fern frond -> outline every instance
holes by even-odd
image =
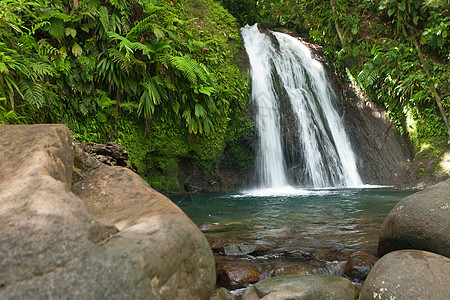
[[[176,70],[180,71],[185,78],[190,82],[196,85],[198,83],[197,76],[198,70],[196,70],[199,66],[197,62],[186,55],[184,56],[169,56],[169,60],[171,64]]]
[[[45,30],[53,37],[59,40],[61,40],[65,35],[65,30],[64,21],[59,18],[53,17],[48,21],[50,21],[50,25],[46,25],[42,28]]]
[[[104,6],[100,6],[97,11],[100,22],[105,32],[109,32],[110,30],[110,24],[109,17],[108,8]]]
[[[26,101],[38,109],[42,107],[44,104],[45,99],[44,99],[42,87],[36,82],[32,81],[22,80],[20,83],[20,88],[23,92],[24,97]]]
[[[52,76],[55,72],[55,71],[54,67],[47,62],[43,61],[38,61],[31,64],[31,68],[37,76]]]
[[[366,63],[364,66],[363,70],[359,73],[357,77],[357,81],[364,87],[368,87],[373,85],[373,84],[377,82],[379,75],[377,68],[373,68],[375,67],[370,63]]]

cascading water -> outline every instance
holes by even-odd
[[[241,28],[246,50],[250,59],[251,71],[252,99],[256,108],[256,122],[259,138],[259,154],[257,158],[257,166],[262,188],[279,188],[292,184],[308,187],[320,188],[327,187],[358,186],[362,185],[356,166],[355,158],[341,120],[333,105],[336,97],[327,79],[321,63],[312,58],[311,53],[307,46],[295,38],[285,34],[274,32],[261,33],[256,25]],[[294,119],[296,133],[288,135],[282,131],[282,124],[289,122]],[[291,150],[285,150],[289,143]]]

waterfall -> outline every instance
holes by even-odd
[[[319,188],[328,187],[361,186],[362,182],[357,171],[355,157],[341,119],[334,107],[337,100],[320,63],[312,58],[309,48],[297,39],[289,35],[276,32],[261,33],[257,24],[241,29],[251,68],[251,96],[256,112],[255,118],[259,140],[257,161],[257,168],[261,188],[278,188],[290,185]],[[293,124],[296,126],[285,126],[285,124]]]

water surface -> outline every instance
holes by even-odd
[[[337,252],[342,251],[364,251],[375,255],[380,227],[384,219],[396,203],[415,191],[403,191],[390,188],[361,188],[359,189],[318,189],[302,190],[286,189],[285,193],[276,191],[280,195],[273,195],[273,191],[269,190],[253,191],[235,194],[192,194],[171,198],[196,224],[209,223],[211,228],[205,234],[211,243],[218,239],[230,243],[243,243],[251,245],[259,245],[268,253],[293,253],[297,251],[314,250],[320,249]]]

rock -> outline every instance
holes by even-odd
[[[391,251],[402,249],[416,249],[434,252],[446,256],[450,258],[450,179],[404,198],[390,212],[383,223],[379,239],[378,250],[378,256],[381,256]]]
[[[450,259],[446,257],[433,253],[419,250],[399,250],[385,255],[374,265],[365,282],[361,294],[360,300],[379,299],[387,300],[394,299],[398,300],[423,299],[443,300],[450,299],[450,289],[448,285],[448,280],[450,272]]]
[[[208,232],[213,231],[219,227],[219,223],[210,223],[206,222],[198,225],[199,229],[203,232]]]
[[[307,275],[303,276],[287,275],[270,278],[259,282],[249,288],[243,295],[242,300],[273,299],[318,300],[354,300],[356,296],[354,287],[348,279],[342,277],[325,275]]]
[[[366,278],[369,272],[378,259],[375,257],[364,252],[358,251],[359,252],[352,253],[344,266],[343,271],[345,275],[352,279],[363,280]]]
[[[223,288],[219,288],[215,289],[209,299],[210,300],[233,300],[234,298],[233,294],[229,291],[226,289],[222,287]]]
[[[72,261],[80,253],[85,252],[93,246],[92,242],[88,239],[90,228],[103,226],[91,222],[90,218],[85,212],[82,200],[69,193],[73,160],[72,142],[69,130],[64,126],[58,125],[36,126],[13,126],[1,125],[0,130],[0,155],[1,159],[0,172],[0,285],[0,298],[8,298],[5,289],[17,282],[28,281],[58,269]]]
[[[308,275],[312,274],[315,270],[315,266],[311,264],[285,264],[283,265],[278,265],[274,266],[272,273],[273,276],[288,275]]]
[[[131,168],[131,163],[129,160],[129,155],[127,150],[122,146],[116,143],[110,142],[105,143],[107,144],[89,143],[84,142],[79,144],[79,147],[84,151],[90,154],[103,163],[112,166],[121,166]]]
[[[216,261],[216,265],[217,283],[223,286],[231,288],[241,288],[249,285],[263,279],[263,269],[260,265],[244,260],[226,260],[218,259]]]
[[[342,115],[345,128],[352,145],[353,150],[357,159],[357,165],[361,178],[365,184],[370,184],[404,186],[408,170],[408,165],[407,161],[412,159],[412,154],[410,148],[406,139],[399,137],[394,125],[391,123],[384,110],[375,107],[354,93],[350,93],[344,97],[348,100],[342,107]]]
[[[223,249],[225,255],[234,256],[253,255],[257,255],[263,252],[264,252],[264,248],[262,246],[258,245],[252,245],[244,243],[233,243],[224,246]]]
[[[31,126],[0,126],[0,156],[2,160],[0,168],[0,258],[0,299],[157,299],[208,299],[215,285],[214,259],[206,240],[199,230],[175,204],[152,189],[138,176],[129,169],[103,165],[77,148],[78,177],[72,192],[70,192],[74,152],[69,130],[64,125],[35,125]]]

